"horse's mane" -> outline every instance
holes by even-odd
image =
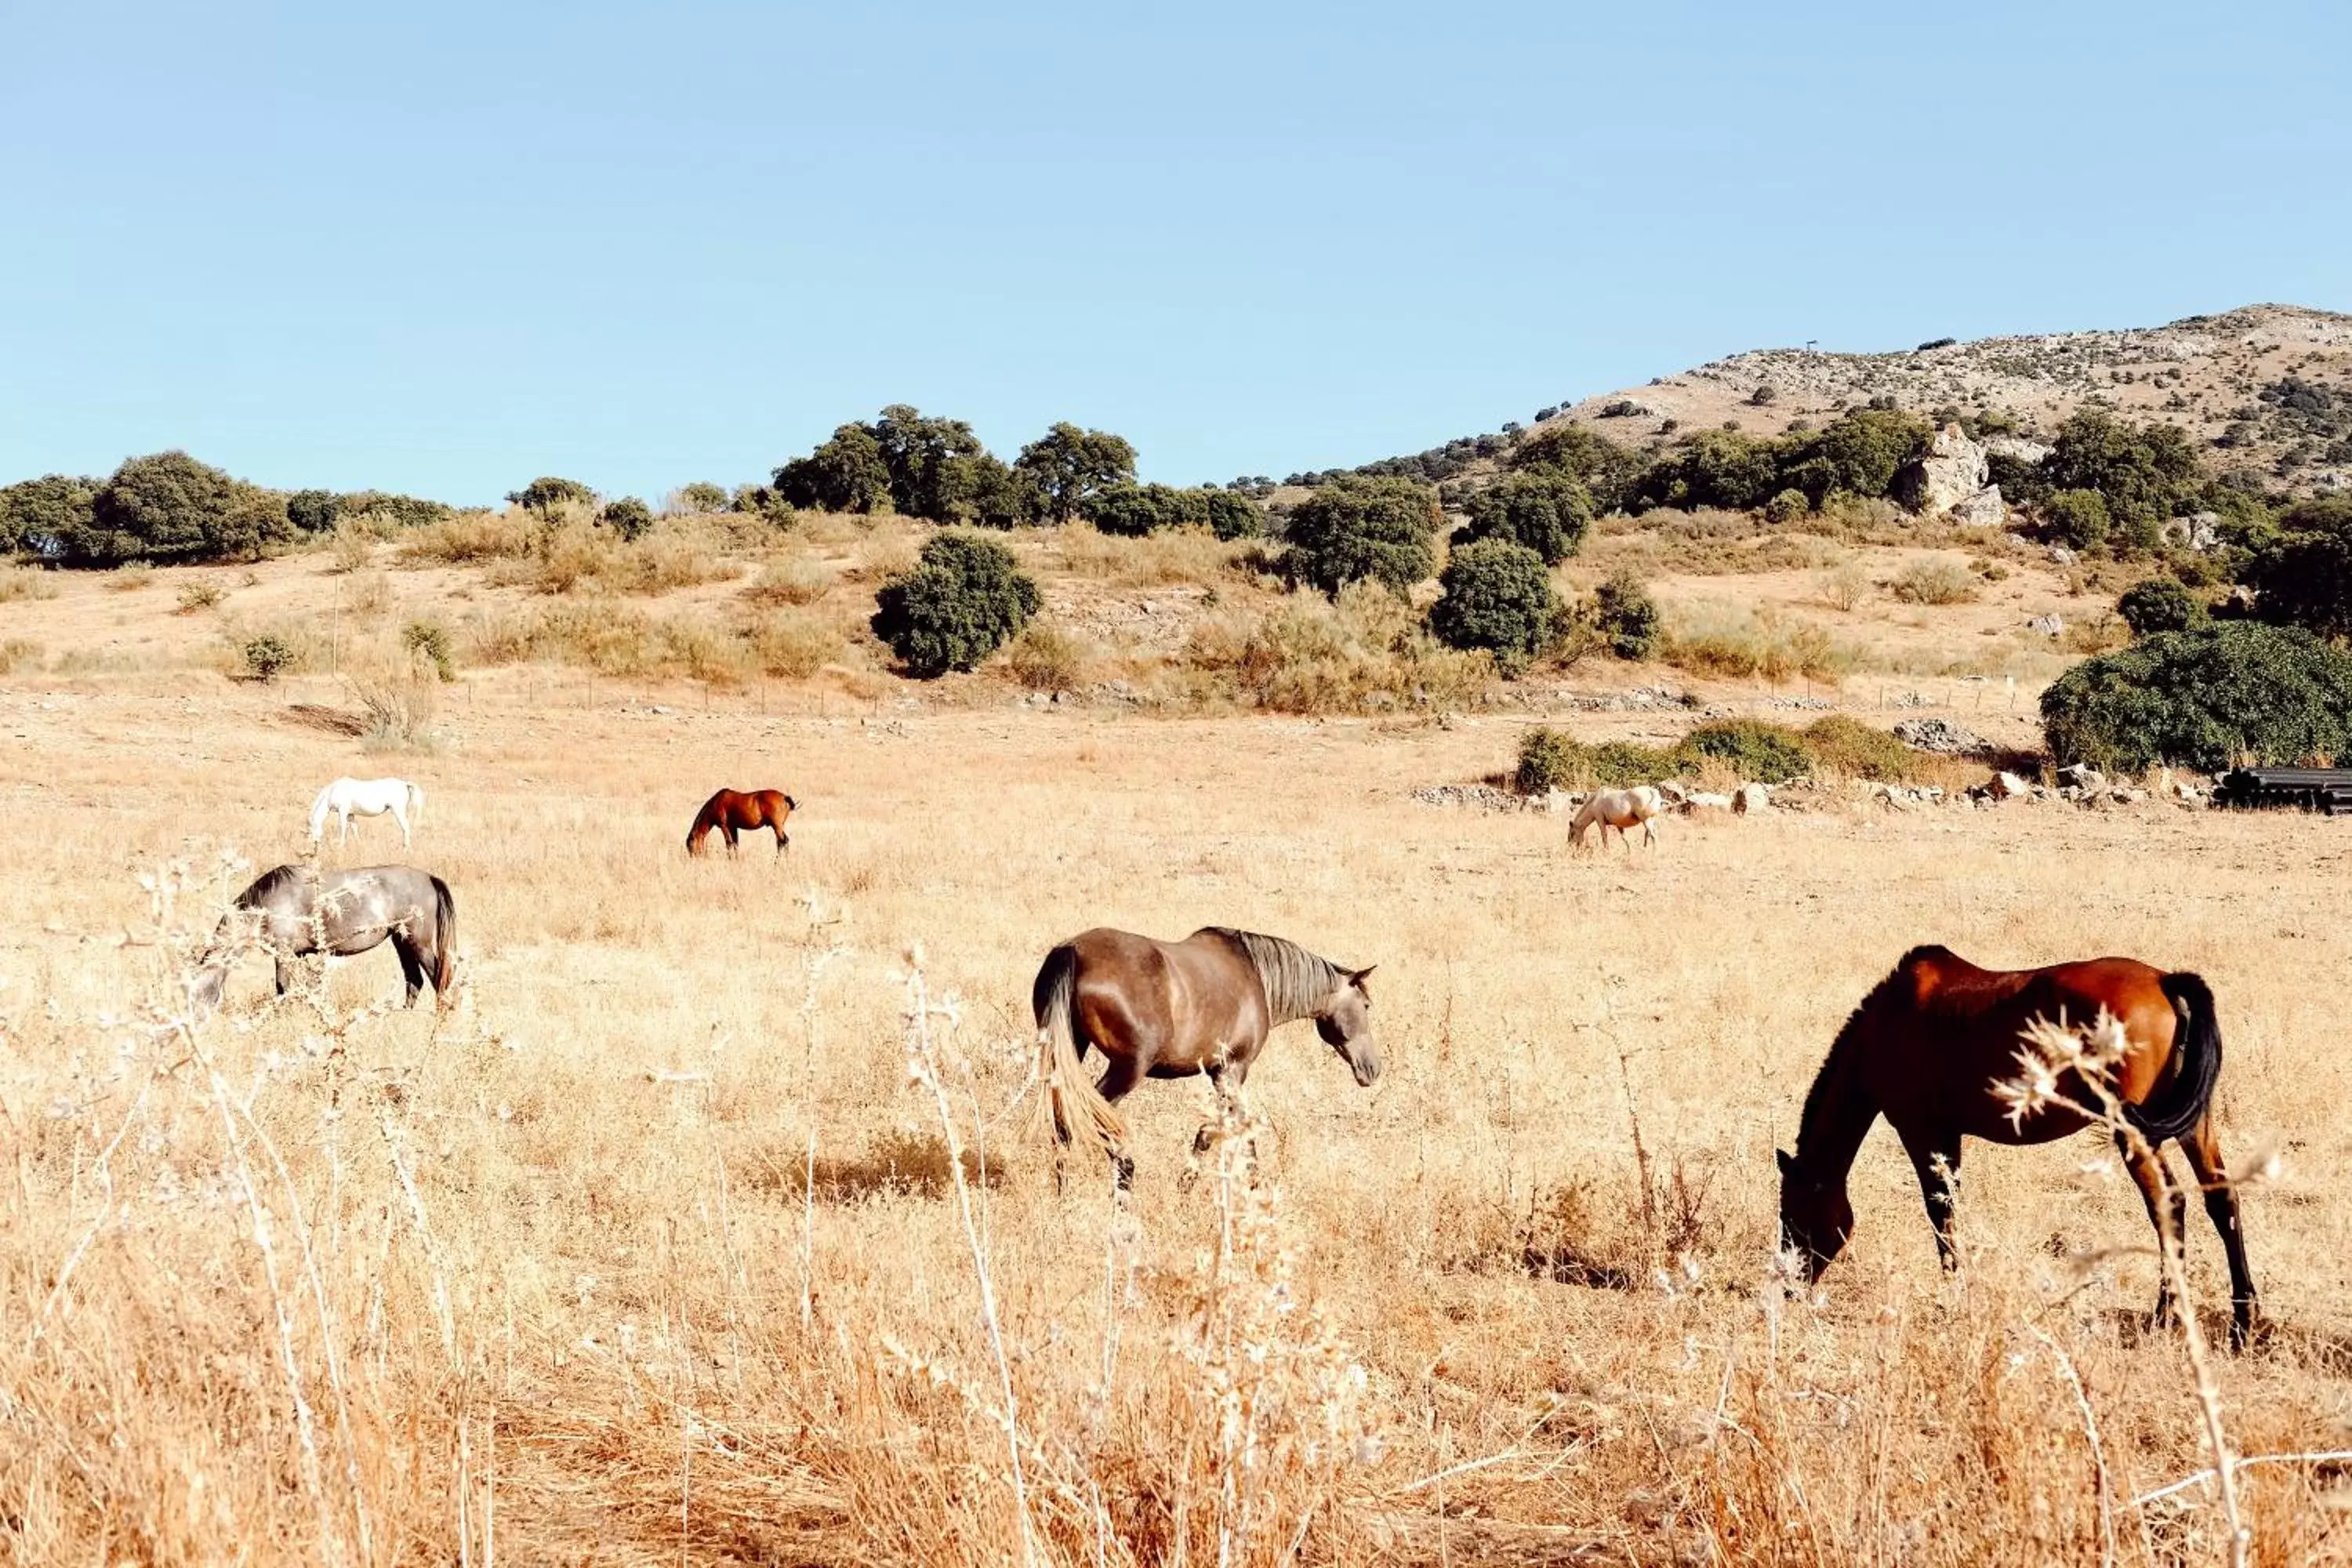
[[[299,885],[310,874],[307,867],[291,863],[280,865],[265,873],[252,883],[237,900],[239,906],[255,907],[263,900],[284,888]]]
[[[1318,1007],[1347,981],[1348,972],[1287,939],[1230,928],[1211,927],[1204,930],[1240,947],[1257,970],[1276,1022],[1313,1016]]]
[[[1926,958],[1952,956],[1948,949],[1938,944],[1920,944],[1906,952],[1889,973],[1864,995],[1841,1028],[1809,1089],[1799,1121],[1798,1147],[1801,1152],[1827,1110],[1837,1068],[1861,1040],[1864,1022],[1874,1006],[1901,984],[1907,984],[1913,964]]]

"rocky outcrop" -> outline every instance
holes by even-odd
[[[2008,516],[2008,509],[1998,484],[1987,486],[1951,507],[1949,514],[1954,521],[1967,526],[1995,527],[2005,525]]]
[[[1900,721],[1892,725],[1892,731],[1898,740],[1917,750],[1954,756],[1978,755],[1989,752],[1990,747],[1984,740],[1960,725],[1940,717]]]
[[[1935,435],[1926,454],[1905,468],[1896,477],[1896,496],[1910,510],[1926,516],[1942,515],[1989,488],[1990,466],[1985,448],[1970,438],[1958,424],[1948,424]]]
[[[2002,435],[1986,437],[1982,445],[1989,458],[1997,457],[2011,459],[2027,466],[2038,465],[2048,457],[2053,448],[2047,445],[2021,437]]]

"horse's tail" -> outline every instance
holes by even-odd
[[[2180,1070],[2171,1082],[2143,1104],[2123,1106],[2126,1117],[2152,1148],[2192,1131],[2206,1115],[2221,1065],[2222,1045],[2212,994],[2205,982],[2196,973],[2179,972],[2162,975],[2159,985],[2173,1004],[2181,1025],[2175,1036],[2174,1048],[2180,1060]]]
[[[314,799],[310,816],[310,837],[315,841],[322,837],[326,819],[329,814],[331,800],[335,785],[331,783],[320,790]]]
[[[421,824],[422,808],[425,802],[425,793],[420,786],[413,783],[405,784],[407,808],[413,824]]]
[[[1128,1138],[1125,1121],[1086,1072],[1077,1053],[1074,1021],[1076,952],[1065,943],[1048,953],[1033,987],[1033,1000],[1038,1029],[1039,1068],[1046,1087],[1039,1106],[1050,1101],[1055,1124],[1066,1137],[1080,1129],[1115,1154]]]
[[[433,977],[436,1006],[448,1005],[456,979],[456,912],[453,894],[447,883],[436,875],[430,878],[436,901],[436,948],[435,971]]]

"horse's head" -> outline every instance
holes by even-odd
[[[1784,1151],[1775,1150],[1781,1179],[1780,1205],[1782,1250],[1798,1252],[1807,1271],[1808,1281],[1815,1280],[1846,1245],[1855,1223],[1853,1208],[1843,1179],[1825,1180],[1805,1170],[1795,1157]]]
[[[1370,1087],[1380,1075],[1381,1065],[1373,1034],[1369,994],[1364,983],[1372,967],[1349,973],[1344,984],[1332,993],[1314,1017],[1319,1036],[1348,1063],[1360,1087]]]

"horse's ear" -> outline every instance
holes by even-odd
[[[1360,990],[1366,990],[1364,983],[1366,979],[1378,966],[1374,964],[1354,972],[1350,974],[1350,984]]]
[[[1792,1171],[1794,1164],[1793,1157],[1787,1152],[1776,1148],[1775,1152],[1778,1167],[1780,1173],[1785,1176]]]

